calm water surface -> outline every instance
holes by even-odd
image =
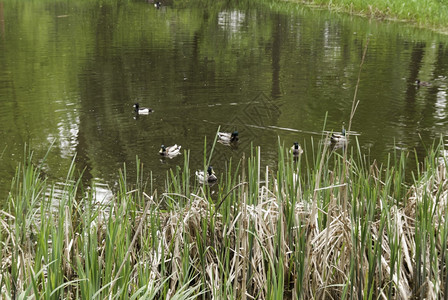
[[[278,136],[287,146],[298,140],[310,152],[311,139],[320,140],[326,115],[326,130],[340,130],[342,122],[348,122],[363,49],[370,40],[358,92],[359,105],[352,126],[363,150],[370,158],[384,162],[393,149],[416,150],[421,158],[424,154],[424,146],[448,132],[447,79],[448,58],[447,37],[401,24],[373,21],[315,10],[288,3],[258,4],[253,1],[166,1],[160,10],[145,1],[30,1],[0,0],[0,194],[4,199],[18,163],[22,161],[25,144],[35,151],[36,162],[54,144],[45,163],[47,175],[53,180],[62,182],[74,155],[79,170],[84,170],[84,181],[99,181],[104,193],[115,188],[119,170],[125,162],[131,178],[135,168],[136,155],[141,159],[147,172],[153,171],[153,185],[162,189],[167,170],[183,164],[184,156],[161,160],[158,153],[161,144],[179,144],[190,151],[192,169],[202,168],[205,136],[209,147],[219,126],[224,131],[239,130],[241,139],[238,149],[231,149],[217,143],[212,163],[219,175],[228,159],[238,160],[244,153],[249,154],[251,143],[262,148],[263,164],[276,166]],[[155,109],[151,115],[136,117],[132,109],[135,102]],[[415,88],[414,82],[417,78],[434,83],[430,87]]]

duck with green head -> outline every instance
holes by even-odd
[[[334,143],[342,143],[347,141],[346,135],[346,131],[343,124],[342,128],[342,132],[340,133],[333,133],[330,138],[331,142]]]
[[[209,183],[213,183],[217,181],[217,178],[214,171],[212,166],[209,166],[206,173],[203,172],[205,171],[199,170],[195,172],[195,173],[199,181],[199,182],[203,183],[205,182]]]
[[[297,156],[303,153],[303,149],[301,147],[298,142],[294,142],[292,148],[291,147],[291,151],[295,157],[296,156]]]
[[[228,143],[237,142],[239,139],[239,134],[236,130],[231,133],[222,132],[218,132],[218,139],[223,142]]]
[[[161,145],[161,149],[159,150],[159,154],[162,156],[172,158],[182,153],[180,152],[181,146],[176,144],[175,145],[166,147],[167,146]]]

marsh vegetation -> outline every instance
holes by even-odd
[[[94,190],[83,186],[73,167],[68,171],[65,186],[57,188],[47,181],[31,152],[18,167],[8,199],[8,209],[1,211],[0,251],[1,259],[1,293],[4,298],[75,299],[162,299],[280,299],[284,297],[294,299],[346,299],[354,297],[365,299],[405,299],[411,297],[431,299],[443,298],[446,294],[446,271],[448,229],[447,212],[448,187],[446,162],[441,144],[429,149],[424,163],[415,162],[418,171],[412,173],[412,183],[405,182],[407,160],[415,160],[413,153],[397,152],[390,154],[387,164],[381,165],[366,159],[355,140],[347,153],[332,151],[327,144],[310,140],[313,153],[296,159],[279,141],[278,164],[275,171],[260,164],[262,152],[258,147],[239,162],[229,161],[225,170],[218,171],[219,183],[212,187],[197,182],[189,166],[189,154],[185,152],[183,165],[170,170],[166,176],[166,189],[162,191],[151,190],[151,177],[138,162],[138,182],[128,182],[126,166],[119,171],[120,179],[118,192],[106,201],[96,198]],[[204,154],[204,166],[208,163],[213,148]]]
[[[443,141],[424,150],[424,145],[446,129],[446,48],[444,38],[426,39],[427,32],[418,33],[420,41],[409,43],[416,35],[413,29],[398,29],[386,48],[382,36],[390,34],[390,26],[372,31],[370,24],[308,11],[295,11],[295,5],[269,2],[274,7],[252,7],[252,2],[233,3],[231,8],[218,1],[206,11],[199,4],[191,9],[183,2],[157,10],[147,3],[115,0],[59,5],[52,1],[31,3],[7,1],[2,59],[11,63],[1,77],[7,85],[1,103],[5,103],[2,138],[8,146],[1,162],[12,162],[19,151],[18,137],[34,137],[38,146],[36,152],[25,151],[4,199],[0,199],[0,294],[5,299],[265,299],[399,299],[416,298],[436,299],[448,297],[447,244],[448,233],[446,160]],[[340,119],[349,119],[363,135],[351,136],[349,146],[332,152],[330,136],[315,127],[327,110],[330,127],[340,126]],[[215,142],[201,144],[202,137],[212,134],[216,124],[237,125],[242,138],[237,152]],[[361,36],[370,36],[372,32],[378,36],[365,69],[369,77],[360,85],[360,55],[366,44]],[[141,99],[153,101],[155,114],[133,118],[132,104]],[[183,153],[160,163],[157,151],[160,145],[182,144]],[[200,164],[204,175],[212,161],[217,180],[200,182],[194,174]],[[252,119],[260,103],[273,103],[274,112]],[[425,75],[437,83],[427,89],[414,86],[417,76]],[[106,197],[97,190],[97,180],[112,184]],[[38,47],[45,55],[29,56],[34,53],[36,36],[49,41]],[[301,148],[295,156],[288,149],[300,133]],[[35,156],[53,140],[60,142],[45,155]],[[353,119],[355,102],[362,98],[358,111],[359,120]],[[17,51],[23,44],[22,39],[28,43],[28,51]],[[399,112],[401,124],[389,121]],[[1,181],[10,179],[2,167]],[[74,41],[80,51],[71,51]]]
[[[447,33],[448,27],[448,7],[445,1],[432,0],[422,1],[394,1],[378,0],[368,1],[338,0],[334,1],[324,0],[291,0],[294,2],[304,3],[310,5],[316,5],[341,12],[359,15],[374,18],[409,22],[421,27],[424,27]]]

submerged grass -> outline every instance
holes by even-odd
[[[368,162],[355,139],[346,156],[329,150],[328,144],[311,141],[312,154],[294,159],[279,141],[278,166],[275,172],[261,165],[261,149],[253,148],[251,154],[236,165],[230,162],[222,173],[217,187],[200,184],[192,178],[187,152],[183,166],[168,172],[164,193],[146,194],[141,163],[137,162],[137,182],[128,182],[126,168],[120,171],[119,191],[108,203],[98,203],[93,189],[84,189],[79,178],[75,179],[74,164],[70,169],[63,189],[57,189],[46,181],[39,166],[32,164],[32,154],[18,167],[8,199],[8,208],[0,213],[0,282],[2,298],[77,299],[312,299],[402,299],[415,298],[438,299],[447,297],[448,187],[446,157],[440,156],[442,144],[433,148],[415,173],[412,185],[405,182],[407,160],[416,159],[409,153],[392,153],[384,166]]]

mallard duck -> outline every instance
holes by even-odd
[[[146,115],[154,111],[152,110],[154,109],[144,107],[140,107],[139,103],[135,103],[134,106],[134,110],[137,114],[142,115]]]
[[[237,142],[239,138],[238,135],[238,131],[235,131],[231,133],[219,132],[218,131],[218,136],[219,140],[226,143]]]
[[[200,183],[201,182],[205,182],[212,183],[217,181],[217,178],[213,170],[213,168],[214,167],[210,166],[207,168],[207,172],[205,176],[204,175],[204,171],[196,171],[195,173]]]
[[[181,146],[176,144],[175,145],[166,147],[163,145],[161,145],[161,149],[159,150],[159,154],[165,157],[169,157],[172,158],[180,154],[181,152],[180,153]]]
[[[330,139],[332,143],[339,143],[346,142],[346,131],[344,127],[343,128],[341,133],[334,133],[332,134]]]
[[[431,83],[429,82],[424,81],[420,81],[420,79],[416,79],[415,83],[416,83],[417,86],[427,86],[425,87],[431,86]]]
[[[291,149],[292,152],[294,156],[297,156],[303,153],[303,151],[298,142],[294,142],[294,144]]]

